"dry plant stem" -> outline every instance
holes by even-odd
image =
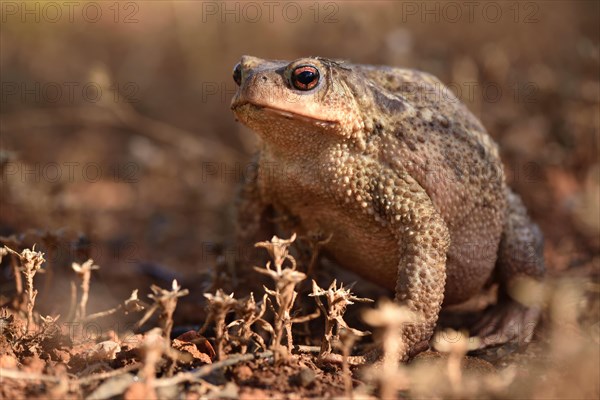
[[[33,312],[35,301],[38,291],[34,289],[33,279],[37,272],[40,271],[42,263],[45,261],[43,253],[35,251],[35,244],[33,250],[25,249],[20,253],[17,252],[5,246],[6,250],[15,256],[18,257],[21,264],[20,270],[25,277],[26,287],[26,294],[28,299],[27,308],[27,322],[25,330],[27,332],[33,323]]]
[[[296,345],[294,348],[297,352],[302,353],[319,353],[321,348],[320,346],[297,345]]]
[[[108,362],[106,361],[97,361],[89,365],[82,371],[78,373],[78,376],[89,376],[89,375],[94,373],[99,370],[104,369],[109,369],[111,368]]]
[[[60,316],[61,315],[55,316],[40,316],[42,323],[40,334],[48,337],[52,336],[57,333],[60,333],[60,327],[56,323]]]
[[[8,250],[6,248],[2,247],[0,247],[0,263],[2,262],[3,258],[9,254]]]
[[[193,371],[180,373],[170,378],[158,379],[154,382],[154,388],[170,386],[185,382],[195,381],[214,372],[214,371],[243,362],[264,358],[270,358],[274,356],[273,351],[265,351],[265,352],[250,354],[232,354],[225,360],[204,366]]]
[[[208,301],[208,315],[204,324],[198,333],[201,334],[207,329],[210,321],[214,321],[215,325],[216,356],[220,361],[224,356],[224,347],[225,341],[229,339],[227,328],[225,321],[228,314],[237,305],[237,301],[233,297],[233,293],[227,295],[219,288],[214,295],[209,293],[204,294]]]
[[[67,320],[71,320],[74,318],[77,311],[77,286],[75,282],[71,280],[70,285],[70,296],[69,311],[67,315]]]
[[[37,297],[38,291],[34,289],[33,280],[36,272],[32,269],[24,269],[24,272],[26,280],[26,292],[28,296],[27,311],[27,320],[26,331],[29,331],[29,327],[33,324],[33,310],[35,303],[35,298]]]
[[[307,276],[312,277],[314,272],[314,269],[318,260],[321,247],[330,242],[330,241],[334,234],[330,234],[326,239],[318,240],[320,239],[314,239],[310,240],[311,252],[311,258],[307,267],[306,272]]]
[[[134,325],[135,329],[138,329],[147,322],[147,321],[154,313],[159,308],[157,304],[152,304],[146,311],[146,312],[138,322]]]
[[[104,311],[95,313],[85,317],[82,321],[83,322],[88,322],[101,318],[109,316],[116,313],[117,311],[121,310],[123,306],[120,303],[119,305],[111,309]]]
[[[19,301],[22,301],[23,285],[22,279],[19,268],[19,263],[17,262],[18,254],[13,254],[9,249],[7,243],[16,248],[19,247],[20,241],[12,238],[4,238],[3,236],[2,240],[5,244],[3,247],[0,248],[0,261],[5,255],[11,254],[10,260],[10,264],[13,272],[15,283],[15,288]]]
[[[163,351],[162,350],[163,345],[162,344],[161,338],[154,333],[147,336],[144,345],[145,353],[144,360],[144,364],[140,372],[141,377],[147,382],[151,383],[150,382],[154,379],[156,371],[156,366],[159,360],[161,359]]]
[[[292,319],[290,313],[298,294],[293,290],[294,286],[289,285],[284,289],[291,289],[291,291],[287,290],[281,295],[282,301],[280,302],[280,307],[278,311],[278,326],[276,329],[276,343],[280,346],[283,336],[284,329],[287,337],[287,349],[290,353],[293,347],[292,328]]]
[[[478,348],[480,343],[479,338],[470,338],[466,331],[459,332],[449,329],[436,335],[433,342],[435,349],[441,352],[448,353],[447,370],[448,376],[454,393],[460,395],[463,386],[461,365],[464,357],[468,351]]]
[[[343,329],[339,334],[341,341],[341,346],[343,358],[342,361],[342,367],[345,390],[345,394],[348,399],[353,400],[354,396],[353,392],[352,377],[349,366],[349,359],[351,352],[352,348],[358,337],[349,330]]]
[[[316,346],[296,345],[293,349],[299,353],[320,353],[321,350],[321,346]],[[359,366],[367,364],[367,357],[363,356],[348,356],[347,359],[348,365],[355,366]],[[334,363],[343,364],[343,355],[341,356],[337,354],[332,354],[326,358],[325,361]]]
[[[293,339],[291,333],[292,324],[307,320],[313,317],[303,317],[295,319],[291,317],[291,311],[297,296],[295,289],[296,285],[307,278],[305,274],[296,270],[296,262],[294,258],[288,254],[288,249],[297,236],[294,233],[290,239],[281,239],[274,235],[270,242],[261,242],[256,244],[256,247],[262,247],[267,250],[273,261],[275,269],[271,269],[271,262],[267,263],[265,268],[254,267],[256,271],[262,274],[267,275],[272,278],[276,286],[274,291],[265,287],[265,292],[274,298],[278,308],[274,308],[273,301],[269,301],[275,315],[274,332],[274,339],[271,345],[275,353],[276,360],[287,357],[293,348]],[[284,330],[287,336],[287,347],[280,345],[283,338]],[[287,260],[291,266],[285,269],[283,265]]]
[[[81,286],[82,292],[81,300],[79,306],[79,314],[80,318],[85,318],[86,314],[86,310],[88,299],[89,293],[89,289],[90,275],[89,273],[84,275],[83,274]]]
[[[14,369],[0,368],[0,383],[5,379],[24,380],[37,380],[45,382],[59,383],[61,379],[60,377],[31,372],[27,372],[19,370]]]
[[[382,378],[383,383],[381,387],[381,397],[385,399],[396,397],[397,389],[394,381],[399,367],[398,364],[399,356],[404,347],[404,343],[400,335],[391,329],[387,329],[383,337],[383,342],[384,352]]]
[[[400,367],[399,362],[400,358],[400,354],[403,354],[406,345],[402,333],[404,325],[408,323],[414,323],[417,319],[413,313],[407,308],[396,304],[388,300],[380,302],[378,308],[373,310],[368,310],[364,313],[363,317],[366,322],[373,326],[381,327],[382,331],[382,342],[384,354],[383,358],[381,371],[376,378],[380,383],[380,397],[385,399],[388,398],[395,398],[398,391],[407,385],[407,378],[404,371]]]
[[[11,267],[12,267],[15,280],[15,286],[16,292],[18,297],[21,298],[23,291],[23,283],[16,257],[14,257],[14,256],[10,258]]]
[[[319,316],[319,313],[297,318],[292,318],[290,313],[298,293],[293,290],[296,284],[290,281],[283,292],[278,291],[270,291],[265,288],[267,292],[275,297],[278,305],[277,310],[273,309],[275,315],[274,340],[272,344],[273,350],[277,350],[276,354],[285,357],[293,350],[292,324],[304,322]],[[287,343],[286,347],[281,346],[284,332],[286,333]]]
[[[74,263],[72,264],[72,268],[77,274],[81,279],[81,287],[82,293],[77,314],[78,319],[84,319],[86,315],[86,309],[89,296],[89,292],[91,275],[92,270],[96,270],[100,268],[93,264],[93,259],[89,259],[82,264]]]
[[[28,381],[33,380],[37,380],[45,382],[60,383],[62,378],[57,376],[22,371],[14,369],[0,368],[0,383],[4,379],[24,380]],[[101,380],[107,379],[140,369],[142,367],[142,363],[135,363],[137,364],[132,364],[119,369],[93,375],[76,379],[70,380],[69,383],[76,386],[79,385],[86,385]]]
[[[217,347],[216,351],[217,359],[220,360],[224,357],[224,343],[227,336],[226,334],[225,321],[224,315],[220,315],[216,321],[216,328],[215,326],[216,333],[215,342],[216,340]]]
[[[261,336],[252,330],[252,325],[259,324],[273,336],[273,327],[267,321],[262,318],[265,315],[268,298],[269,295],[265,294],[259,306],[254,299],[253,292],[247,299],[238,301],[236,305],[236,310],[238,319],[229,324],[227,328],[239,326],[239,335],[234,337],[240,342],[240,351],[243,355],[247,352],[248,344],[253,340],[260,346],[261,350],[265,350],[266,346]]]
[[[144,351],[144,362],[139,374],[142,381],[147,388],[147,393],[153,393],[152,398],[156,398],[156,395],[154,391],[154,382],[156,378],[157,366],[165,351],[166,346],[165,339],[161,335],[161,331],[159,328],[155,328],[146,333],[142,347]]]
[[[172,291],[166,290],[154,285],[150,286],[153,293],[148,296],[155,301],[155,306],[161,309],[161,313],[159,317],[159,321],[161,326],[164,338],[169,339],[173,325],[173,321],[172,317],[177,305],[178,298],[186,295],[190,292],[186,289],[182,290],[176,280],[173,280],[172,285]],[[144,317],[151,315],[147,313]],[[156,308],[153,307],[152,313]]]
[[[148,307],[148,305],[139,300],[137,296],[138,291],[137,289],[132,292],[129,298],[122,303],[115,307],[111,309],[93,314],[86,317],[82,322],[89,322],[93,320],[105,317],[113,314],[120,310],[124,310],[125,314],[132,312],[137,312],[142,311]]]
[[[462,385],[462,372],[461,367],[463,355],[454,352],[449,355],[447,365],[448,375],[452,386],[455,393],[458,392]]]
[[[101,380],[107,379],[127,373],[133,371],[140,369],[144,365],[141,363],[135,363],[116,370],[109,371],[102,373],[95,374],[91,376],[80,378],[73,382],[79,385],[85,385]]]
[[[349,327],[343,318],[348,305],[352,305],[355,302],[372,302],[373,300],[366,298],[358,298],[351,293],[350,288],[345,288],[342,283],[338,289],[336,280],[333,281],[327,290],[320,288],[313,279],[311,297],[314,297],[316,303],[325,316],[325,330],[321,345],[321,350],[319,355],[320,359],[332,353],[332,342],[337,340],[339,335],[340,330],[344,329],[357,336],[364,336],[370,334],[370,332],[363,332]],[[320,299],[321,295],[326,298],[326,306]]]

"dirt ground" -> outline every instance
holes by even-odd
[[[2,252],[0,284],[0,395],[4,398],[190,398],[423,398],[598,398],[600,394],[600,169],[599,157],[600,47],[600,5],[596,1],[486,2],[194,2],[0,2],[0,78],[1,82],[0,139],[0,243],[18,253]],[[351,327],[374,334],[354,339],[346,330],[328,357],[319,354],[325,328],[323,316],[293,325],[293,352],[273,344],[268,330],[279,326],[270,306],[262,316],[263,284],[273,289],[274,280],[240,264],[247,250],[235,246],[233,206],[237,184],[254,171],[250,159],[258,144],[256,136],[233,119],[228,103],[236,89],[231,69],[243,54],[280,60],[316,55],[362,63],[418,68],[440,77],[479,118],[499,145],[508,180],[544,232],[547,283],[536,292],[544,305],[544,315],[528,346],[511,345],[468,354],[474,341],[457,332],[473,315],[459,311],[444,314],[431,349],[406,365],[364,362],[359,356],[385,339],[389,323],[374,328],[362,320],[365,309],[382,310],[381,298],[392,295],[365,282],[358,282],[352,292],[377,302],[351,304],[343,318]],[[292,317],[310,316],[318,308],[309,279],[298,284]],[[358,279],[325,260],[317,264],[316,281],[327,289],[334,278],[347,285]],[[243,322],[251,318],[260,339],[241,340]],[[257,305],[243,297],[252,289]],[[263,339],[267,352],[258,351]]]

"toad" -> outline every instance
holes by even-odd
[[[257,133],[261,140],[256,179],[249,179],[241,190],[238,205],[239,241],[251,243],[269,238],[275,228],[269,210],[288,217],[297,233],[323,232],[331,238],[324,248],[325,253],[339,265],[395,292],[395,298],[419,316],[419,321],[405,326],[403,334],[407,347],[401,358],[406,359],[426,348],[435,328],[442,307],[465,302],[493,283],[499,283],[498,303],[486,312],[473,331],[489,346],[512,340],[528,340],[531,328],[538,320],[540,309],[519,303],[510,290],[524,277],[540,281],[544,274],[542,233],[528,216],[521,199],[507,185],[497,145],[479,121],[440,81],[430,74],[410,69],[353,64],[319,57],[303,58],[293,61],[272,61],[244,55],[233,70],[233,78],[239,87],[230,104],[236,119]]]

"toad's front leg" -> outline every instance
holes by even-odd
[[[446,277],[446,256],[450,242],[450,236],[446,225],[423,188],[410,175],[379,167],[374,164],[366,166],[349,167],[345,172],[350,178],[346,179],[345,195],[358,200],[357,209],[375,218],[388,227],[398,246],[397,251],[390,250],[390,256],[397,253],[399,257],[396,290],[396,301],[408,307],[417,316],[417,322],[406,325],[403,329],[405,348],[400,357],[404,360],[426,349],[435,327],[443,300]],[[364,171],[370,171],[369,176],[365,176]]]

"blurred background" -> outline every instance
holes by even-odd
[[[1,108],[0,162],[2,166],[0,227],[3,243],[23,246],[38,242],[58,271],[73,275],[69,263],[92,257],[101,268],[93,279],[90,312],[119,303],[134,288],[145,288],[156,276],[171,275],[202,288],[204,273],[219,264],[231,265],[239,256],[234,246],[232,208],[236,184],[253,169],[247,165],[258,144],[253,133],[235,122],[228,105],[237,87],[231,77],[233,67],[243,54],[286,60],[315,55],[369,64],[381,64],[424,70],[441,78],[480,119],[500,146],[510,184],[521,196],[546,235],[546,258],[550,273],[597,274],[600,263],[600,166],[598,162],[599,114],[599,3],[595,1],[444,2],[440,1],[328,2],[75,1],[37,2],[2,1],[0,30]],[[55,279],[42,295],[48,314],[68,302],[68,279]],[[13,290],[8,268],[3,268],[2,292]]]

